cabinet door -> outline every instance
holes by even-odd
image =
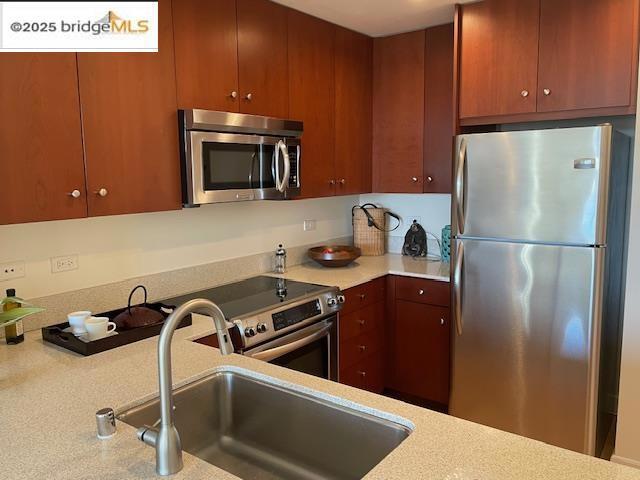
[[[5,224],[85,217],[87,213],[75,53],[61,53],[32,54],[24,53],[3,53],[0,57],[0,109],[2,113],[2,123],[0,127],[0,168],[3,178],[0,188],[0,224]],[[76,198],[68,194],[77,189],[80,195]]]
[[[635,102],[633,72],[637,66],[638,0],[565,0],[561,2],[553,0],[541,0],[540,25],[540,50],[538,93],[538,111],[542,112],[590,108],[627,106]]]
[[[78,70],[84,135],[89,214],[93,216],[178,209],[181,204],[181,192],[178,147],[176,98],[170,0],[161,0],[159,4],[159,53],[78,53]]]
[[[538,52],[539,0],[488,0],[462,6],[461,27],[459,113],[460,118],[527,113],[536,112],[536,103]]]
[[[287,17],[287,8],[267,0],[238,0],[237,9],[239,97],[241,113],[288,118]]]
[[[374,39],[373,100],[373,192],[421,193],[423,188],[424,106],[424,72],[425,34],[424,30],[394,36]]]
[[[454,36],[453,23],[439,26],[426,29],[425,71],[425,122],[424,145],[424,193],[450,193],[452,182],[453,129],[453,40]]]
[[[442,404],[448,404],[449,383],[449,308],[433,306],[401,300],[397,300],[393,330],[394,343],[392,363],[392,388],[404,393]]]
[[[313,197],[332,196],[335,192],[334,146],[334,28],[331,24],[316,18],[294,10],[288,10],[289,95],[290,118],[303,121],[304,127],[301,143],[301,178],[302,197]]]
[[[184,109],[198,108],[203,109],[237,112],[239,104],[238,79],[238,44],[235,0],[174,0],[173,5],[173,19],[175,38],[175,65],[178,107]]]
[[[371,161],[372,125],[372,39],[364,35],[339,27],[335,27],[335,143],[336,195],[344,195],[371,192]]]

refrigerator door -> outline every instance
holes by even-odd
[[[454,332],[450,413],[455,416],[580,452],[593,454],[596,416],[596,405],[602,269],[605,248],[598,248],[466,240],[457,240],[453,252],[454,278]]]
[[[452,200],[453,215],[452,232],[454,236],[507,239],[531,242],[583,245],[604,245],[612,126],[603,126],[461,135],[457,137],[457,149],[454,188]]]

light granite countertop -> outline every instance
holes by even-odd
[[[337,286],[343,290],[372,280],[388,274],[425,278],[439,281],[450,282],[450,267],[448,263],[420,258],[414,258],[397,254],[387,254],[380,256],[362,256],[346,267],[332,268],[324,267],[314,262],[306,263],[289,268],[284,275],[272,275],[293,280],[330,286]]]
[[[0,449],[3,453],[2,479],[157,479],[154,470],[154,450],[137,440],[134,428],[119,422],[117,434],[109,440],[96,439],[95,411],[108,405],[119,411],[154,396],[157,390],[156,337],[89,357],[82,357],[43,343],[39,331],[27,332],[25,342],[16,346],[0,345]],[[188,340],[212,332],[212,322],[206,317],[195,316],[193,326],[176,331],[172,349],[174,382],[179,385],[223,368],[239,368],[271,377],[277,382],[295,385],[360,409],[384,412],[414,426],[413,433],[367,475],[366,479],[526,480],[530,479],[595,480],[615,480],[640,479],[640,471],[582,455],[342,385],[237,355],[221,356],[217,350]],[[231,479],[235,477],[185,452],[183,470],[171,479]]]

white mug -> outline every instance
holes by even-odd
[[[85,325],[88,335],[88,339],[91,341],[100,339],[105,337],[116,329],[116,325],[114,322],[110,322],[108,317],[90,317],[85,321]]]
[[[71,328],[74,335],[79,336],[85,334],[87,331],[85,327],[85,321],[90,318],[92,313],[89,311],[76,311],[78,312],[73,312],[67,315],[68,322]]]

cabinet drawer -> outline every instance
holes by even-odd
[[[421,303],[442,306],[450,306],[450,286],[448,282],[444,282],[425,279],[400,276],[396,278],[396,299],[406,300]]]
[[[385,303],[380,301],[347,314],[340,313],[339,318],[339,338],[341,342],[348,340],[361,334],[366,333],[383,328],[383,321],[385,310]]]
[[[339,379],[340,383],[346,384],[357,388],[364,389],[377,393],[382,393],[384,386],[384,369],[382,355],[378,353],[369,355],[363,359],[350,366],[341,369]]]
[[[345,302],[341,311],[342,314],[346,314],[357,310],[373,303],[384,300],[385,290],[385,278],[381,277],[372,281],[348,289],[343,292],[345,296]]]
[[[370,332],[362,334],[348,340],[340,342],[339,353],[339,364],[341,368],[350,366],[365,358],[369,355],[379,351],[382,343],[382,332],[375,330]]]

